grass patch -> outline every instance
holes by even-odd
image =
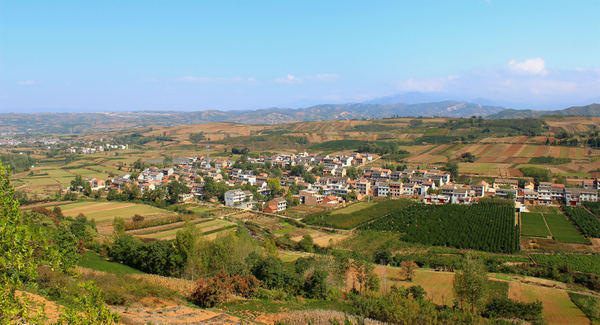
[[[541,156],[539,157],[534,157],[529,160],[530,165],[531,164],[542,164],[557,165],[569,163],[571,162],[571,158],[557,158],[550,156]]]
[[[391,232],[384,232],[365,230],[354,233],[353,236],[343,240],[336,244],[336,247],[360,252],[367,255],[371,255],[381,246],[389,247],[390,251],[397,251],[409,248],[420,248],[425,249],[426,247],[420,244],[401,241],[402,234]]]
[[[329,211],[312,214],[303,219],[305,223],[344,229],[351,229],[365,222],[389,215],[391,213],[409,205],[411,201],[402,199],[398,200],[382,200],[364,208],[350,213],[338,213],[334,214]]]
[[[525,236],[544,237],[551,236],[546,226],[543,215],[540,213],[527,213],[523,212],[525,213],[521,213],[521,235]]]
[[[127,274],[144,274],[144,272],[119,263],[107,261],[96,253],[88,251],[84,253],[81,259],[77,265],[94,270],[120,275]]]
[[[367,208],[376,204],[375,202],[360,202],[356,203],[340,209],[334,210],[330,213],[333,215],[340,214],[348,214],[356,212]]]
[[[247,300],[239,300],[220,304],[218,307],[228,313],[236,315],[260,314],[269,313],[278,313],[293,310],[312,310],[316,309],[331,310],[335,310],[350,313],[353,309],[351,305],[343,301],[332,301],[307,299],[302,302],[294,301],[284,301],[272,299],[251,299]]]
[[[574,243],[589,244],[588,240],[583,237],[575,227],[574,225],[570,223],[564,215],[556,213],[552,213],[548,214],[543,214],[547,222],[551,232],[555,239],[558,241],[569,243]]]
[[[574,304],[592,321],[592,324],[600,324],[600,300],[596,297],[591,296],[578,293],[569,292],[569,297]]]
[[[569,270],[588,273],[600,274],[600,254],[592,254],[588,255],[576,254],[556,254],[552,255],[544,254],[532,254],[531,256],[536,263],[546,265],[554,264],[560,267],[567,266]]]

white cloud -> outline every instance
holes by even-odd
[[[40,83],[40,81],[34,80],[24,80],[22,81],[17,81],[17,84],[21,86],[28,86],[35,85]]]
[[[303,81],[300,78],[291,74],[287,74],[287,76],[283,77],[276,78],[275,81],[276,83],[287,84],[291,84],[300,83]]]
[[[513,72],[521,74],[538,75],[547,75],[548,71],[547,71],[545,62],[543,58],[538,57],[536,58],[531,58],[520,62],[514,59],[510,60],[508,63],[508,69]]]

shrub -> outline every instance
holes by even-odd
[[[484,308],[483,315],[488,318],[517,318],[529,321],[541,320],[543,307],[541,302],[537,301],[532,303],[521,303],[508,298],[499,298],[497,297],[488,302]]]
[[[242,276],[230,276],[226,271],[221,271],[215,277],[202,278],[196,281],[196,287],[190,296],[192,302],[201,307],[207,308],[212,307],[219,303],[225,302],[233,295],[239,295],[247,298],[256,296],[258,292],[258,288],[262,283],[252,275]]]

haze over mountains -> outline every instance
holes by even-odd
[[[254,110],[241,110],[223,111],[219,110],[185,111],[147,111],[125,112],[67,113],[42,113],[28,114],[12,113],[0,114],[0,132],[27,133],[80,133],[109,130],[118,130],[155,125],[167,126],[213,122],[232,122],[248,124],[273,124],[294,122],[351,119],[376,119],[394,117],[462,117],[479,116],[487,118],[526,118],[553,115],[600,116],[600,104],[570,107],[560,110],[523,110],[507,109],[501,106],[485,105],[463,101],[445,100],[434,101],[443,98],[444,94],[430,93],[408,93],[404,94],[380,98],[361,103],[335,104],[325,104],[296,109],[286,108],[270,108]]]

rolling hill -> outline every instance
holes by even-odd
[[[583,116],[600,117],[600,104],[595,103],[590,105],[580,106],[574,106],[570,107],[560,110],[521,110],[507,109],[494,114],[489,115],[488,118],[497,119],[524,118],[536,118],[544,116],[556,115],[571,116]]]
[[[394,117],[423,116],[465,117],[474,115],[485,116],[501,112],[504,108],[454,101],[437,102],[414,104],[378,104],[362,103],[340,104],[326,104],[297,109],[281,108],[271,108],[255,110],[241,110],[229,111],[209,110],[189,112],[177,111],[100,112],[96,113],[48,113],[26,114],[14,113],[0,114],[0,132],[25,133],[85,133],[97,131],[110,131],[155,125],[160,126],[169,126],[193,124],[212,122],[234,122],[246,124],[276,124],[293,122],[335,120],[366,119]]]

